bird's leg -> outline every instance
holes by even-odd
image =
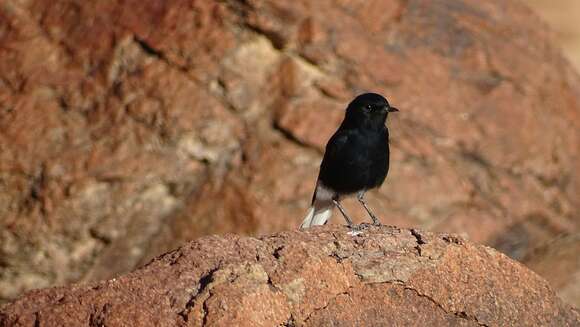
[[[354,226],[351,219],[350,218],[346,213],[344,209],[338,200],[336,198],[332,200],[333,202],[338,208],[341,213],[345,219],[348,225],[348,227],[352,229]]]
[[[379,220],[370,209],[367,205],[366,201],[364,199],[364,192],[359,192],[357,196],[358,201],[360,202],[367,212],[373,221],[373,224],[377,226],[380,226],[381,224]]]

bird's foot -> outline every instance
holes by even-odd
[[[372,220],[372,225],[375,226],[382,226],[381,222],[380,221],[373,213],[369,211],[369,215]]]
[[[364,233],[362,232],[364,231],[359,230],[352,230],[346,233],[351,236],[357,236]]]
[[[348,226],[350,230],[348,233],[349,235],[353,235],[353,236],[362,234],[365,230],[367,230],[373,227],[382,226],[383,226],[380,222],[376,221],[378,222],[368,223],[363,223],[356,225],[353,224]]]
[[[374,226],[377,226],[373,223],[368,223],[364,222],[359,225],[358,226],[360,230],[365,230],[370,228]]]
[[[350,231],[346,233],[352,236],[356,236],[362,234],[364,229],[367,227],[362,224],[357,224],[359,225],[353,224],[349,224],[348,227]]]

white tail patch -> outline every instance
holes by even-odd
[[[308,228],[312,226],[319,225],[324,225],[331,216],[332,212],[332,207],[323,208],[323,209],[315,211],[315,207],[313,205],[309,210],[300,227],[302,229]]]
[[[324,225],[332,215],[332,210],[334,206],[332,199],[335,195],[335,192],[334,192],[325,186],[319,181],[318,182],[314,193],[312,206],[310,207],[308,212],[301,225],[300,224],[300,229],[308,228],[312,226],[319,225]]]

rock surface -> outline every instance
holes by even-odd
[[[324,144],[342,117],[345,103],[361,89],[384,93],[402,112],[392,119],[392,172],[382,190],[368,198],[387,224],[463,233],[473,240],[493,245],[516,259],[524,257],[531,247],[560,233],[579,231],[580,183],[580,81],[552,43],[550,32],[530,11],[515,1],[423,0],[173,1],[143,0],[114,1],[32,0],[0,2],[0,299],[14,298],[24,290],[75,281],[111,278],[189,240],[211,233],[261,234],[297,227],[308,206]],[[364,217],[358,207],[346,204],[352,215]]]
[[[91,284],[32,291],[0,310],[0,325],[9,326],[195,326],[428,326],[572,326],[580,324],[580,315],[559,300],[544,280],[523,266],[491,248],[473,244],[450,234],[434,234],[416,230],[369,226],[362,234],[351,236],[344,227],[319,227],[303,232],[288,232],[257,238],[228,235],[223,237],[206,237],[159,257],[137,271],[115,279]]]

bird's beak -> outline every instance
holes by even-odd
[[[389,112],[398,112],[399,110],[397,108],[393,107],[388,107],[387,110]]]

